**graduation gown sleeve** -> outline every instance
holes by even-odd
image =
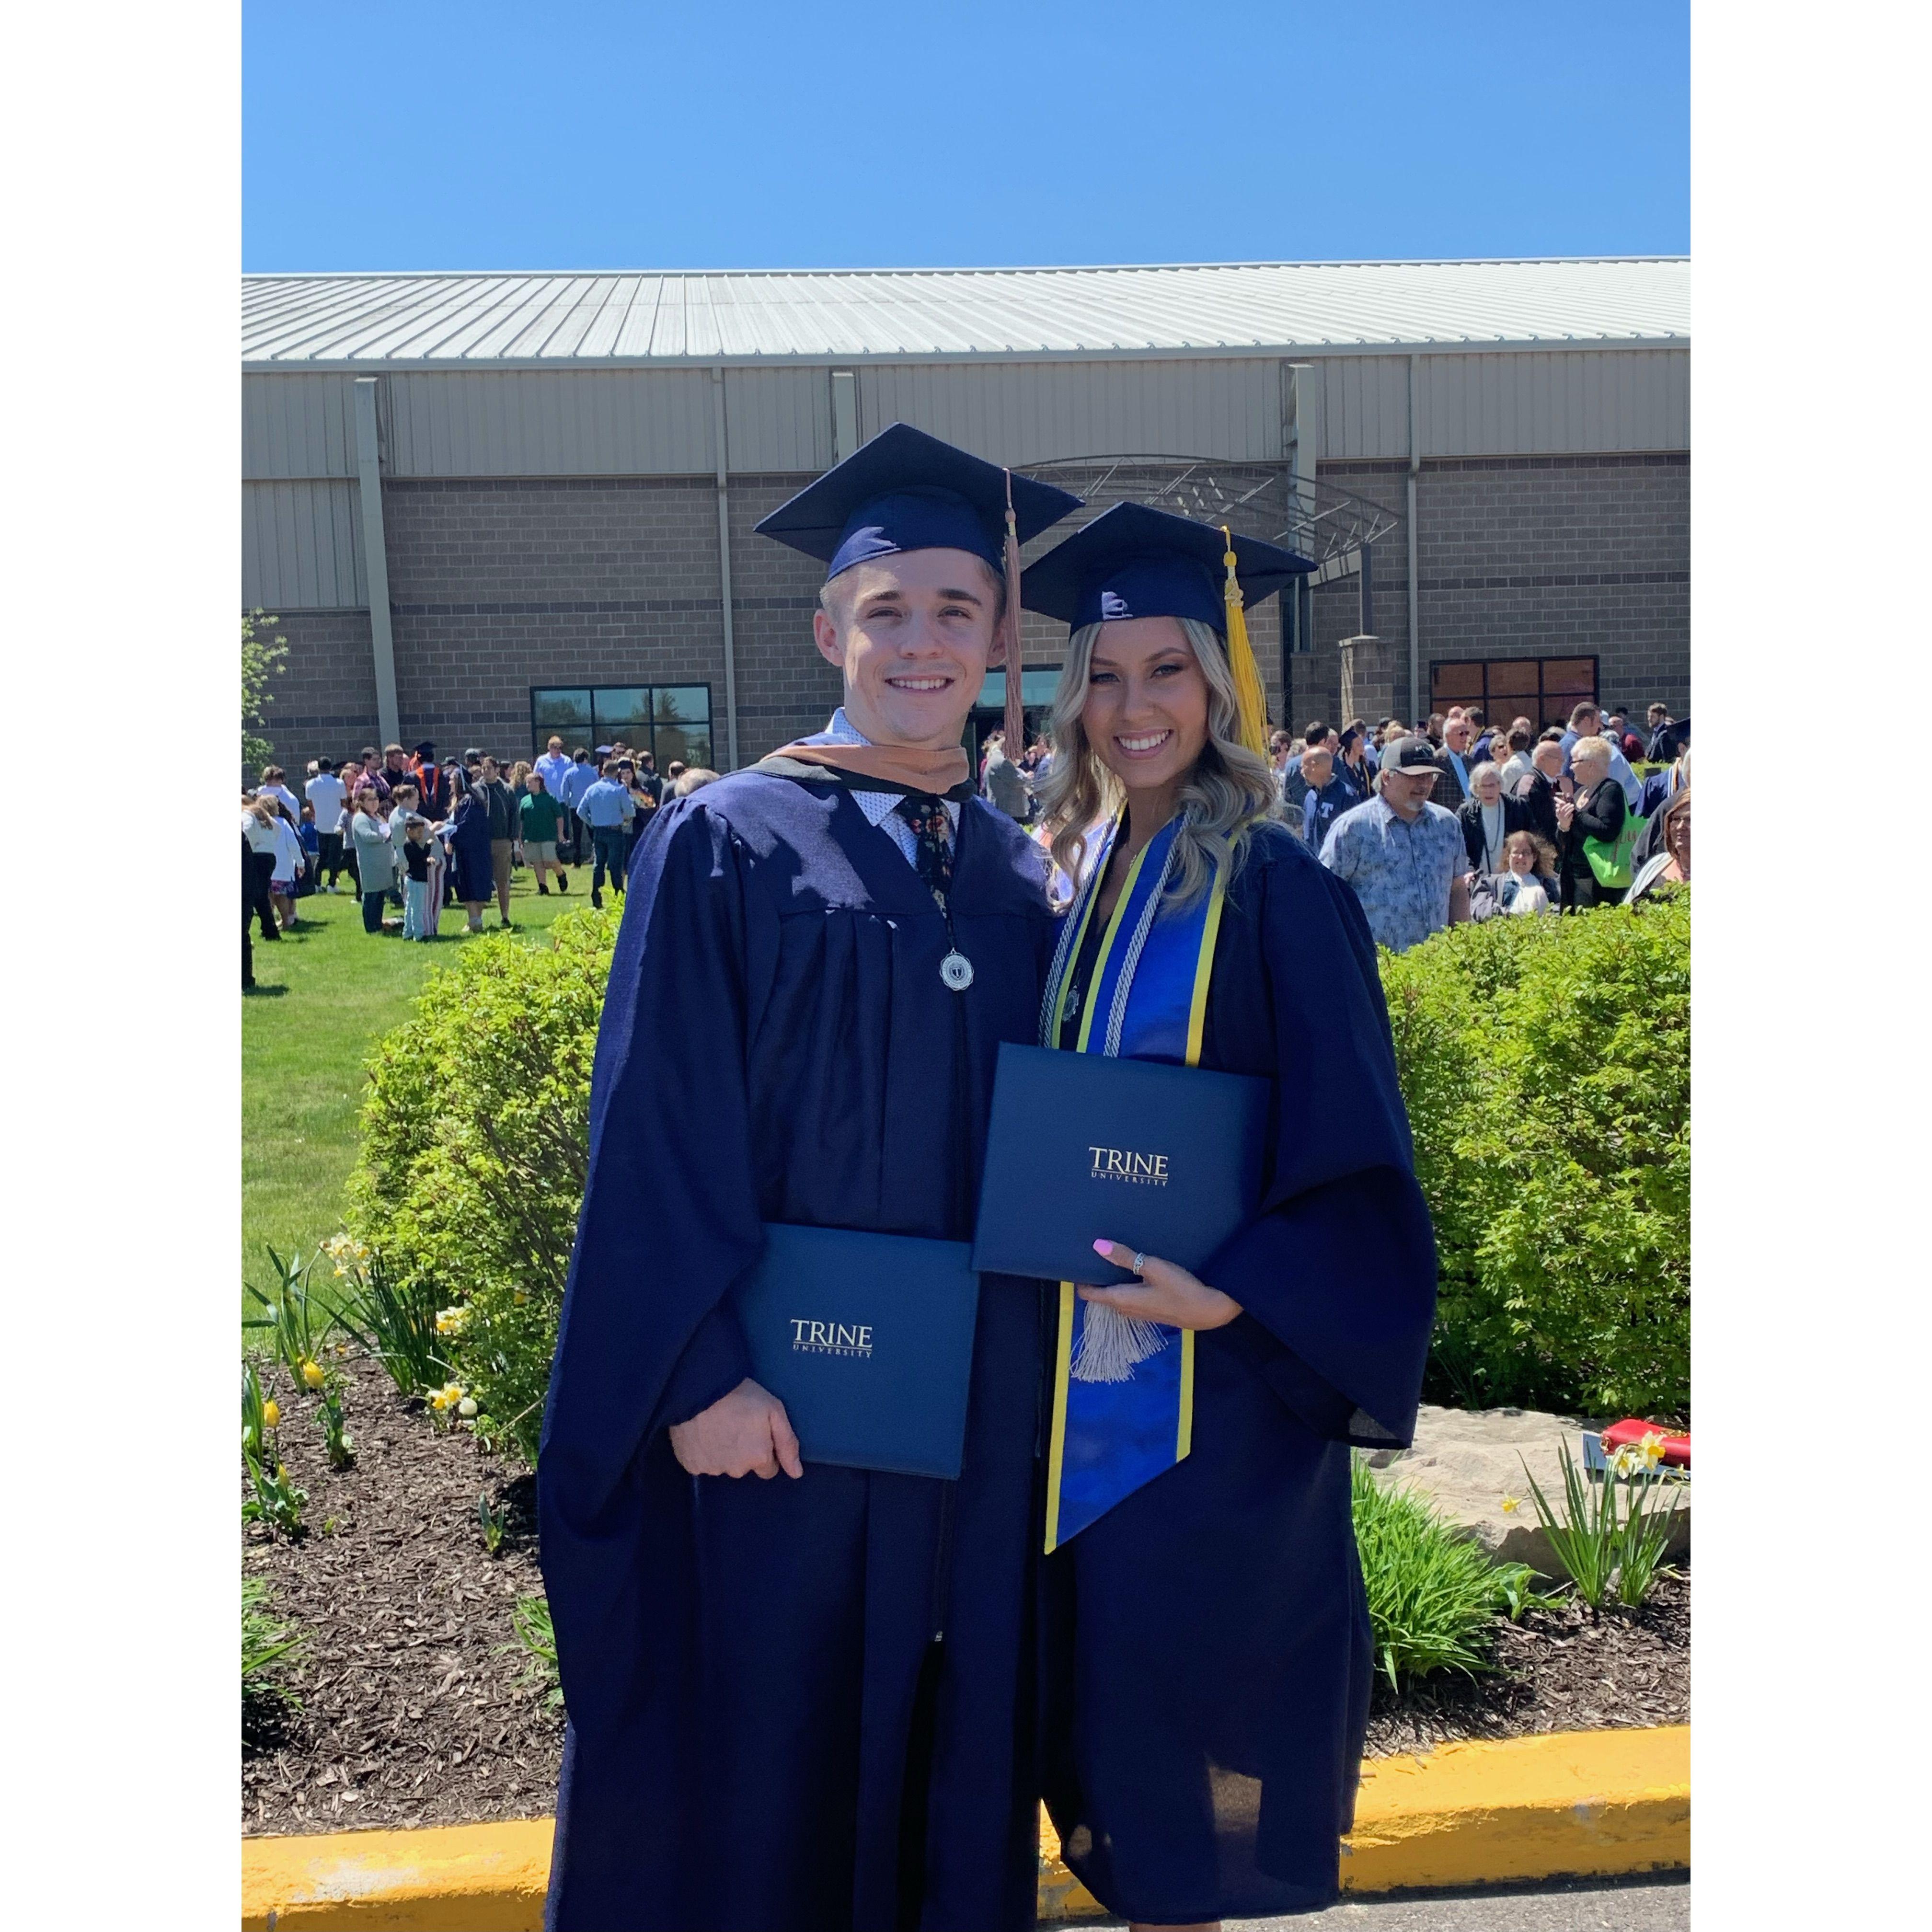
[[[566,1297],[538,1463],[540,1528],[566,1697],[578,1728],[622,1720],[626,1699],[613,1695],[610,1660],[634,1655],[635,1560],[644,1528],[644,1489],[629,1479],[634,1460],[655,1429],[698,1412],[747,1372],[744,1342],[722,1298],[760,1252],[761,1238],[748,1124],[743,1042],[774,940],[760,895],[746,890],[746,855],[727,825],[694,799],[667,809],[642,843],[614,955],[592,1079],[590,1175]],[[578,1671],[598,1660],[597,1695],[572,1695]]]
[[[1433,1316],[1436,1264],[1430,1220],[1414,1175],[1412,1148],[1372,938],[1353,891],[1285,834],[1264,827],[1231,895],[1217,954],[1204,1063],[1275,1077],[1278,1102],[1259,1214],[1202,1270],[1202,1277],[1243,1305],[1227,1338],[1304,1421],[1324,1437],[1376,1446],[1411,1441]]]

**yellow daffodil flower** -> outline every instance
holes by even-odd
[[[262,1418],[264,1426],[272,1430],[278,1427],[280,1418],[278,1405],[271,1398],[263,1404]]]
[[[1512,1495],[1502,1498],[1500,1507],[1504,1514],[1515,1514],[1521,1506],[1520,1498]]]
[[[302,1378],[306,1386],[312,1390],[320,1389],[325,1384],[325,1372],[320,1365],[311,1358],[303,1362],[301,1370]]]

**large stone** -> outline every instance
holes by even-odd
[[[1367,1459],[1376,1479],[1383,1486],[1410,1490],[1426,1499],[1498,1561],[1526,1562],[1544,1577],[1557,1578],[1563,1574],[1537,1517],[1525,1471],[1526,1463],[1559,1516],[1564,1508],[1561,1449],[1565,1442],[1580,1471],[1583,1468],[1582,1425],[1571,1418],[1510,1408],[1474,1412],[1424,1406],[1419,1412],[1414,1444],[1410,1449],[1375,1451]],[[1672,1484],[1658,1500],[1679,1502],[1668,1551],[1673,1558],[1688,1552],[1690,1538],[1690,1485]]]

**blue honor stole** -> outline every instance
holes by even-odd
[[[1070,1282],[1060,1282],[1054,1409],[1048,1461],[1046,1551],[1050,1552],[1190,1453],[1196,1340],[1193,1331],[1127,1318],[1112,1308],[1081,1300]],[[1166,824],[1134,860],[1098,950],[1075,1051],[1198,1065],[1214,948],[1225,898],[1226,881],[1217,875],[1209,892],[1184,913],[1157,918],[1179,820]],[[1069,987],[1120,821],[1116,818],[1066,920],[1042,1004],[1042,1045],[1058,1047]]]

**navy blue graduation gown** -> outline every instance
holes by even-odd
[[[1262,1212],[1200,1274],[1244,1306],[1234,1323],[1198,1335],[1191,1454],[1082,1532],[1043,1566],[1046,1796],[1070,1866],[1110,1910],[1144,1922],[1181,1923],[1317,1909],[1336,1895],[1338,1839],[1350,1826],[1372,1682],[1372,1652],[1350,1515],[1348,1444],[1410,1440],[1433,1312],[1436,1263],[1430,1220],[1418,1186],[1372,939],[1354,895],[1282,826],[1259,826],[1228,897],[1215,952],[1200,1065],[1274,1080]]]
[[[954,932],[976,976],[962,995],[940,981],[948,926],[904,857],[838,786],[747,772],[663,808],[638,848],[610,981],[592,1079],[590,1171],[562,1317],[538,1472],[542,1556],[568,1719],[547,1924],[556,1932],[994,1931],[1033,1924],[1036,1878],[1035,1628],[1042,1371],[1048,1322],[1040,1284],[988,1276],[982,1285],[962,1475],[957,1484],[808,1464],[802,1478],[693,1478],[676,1465],[665,1432],[736,1385],[748,1365],[725,1291],[758,1253],[763,1220],[969,1239],[998,1043],[1032,1039],[1052,932],[1041,856],[1012,823],[976,800],[962,806],[950,898]]]

